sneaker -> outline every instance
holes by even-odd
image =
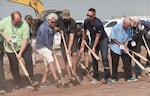
[[[21,85],[16,85],[14,88],[14,90],[17,90],[22,88]]]
[[[146,70],[148,72],[150,72],[150,67],[146,67],[145,71]]]
[[[140,75],[136,75],[137,80],[138,79],[141,79],[143,77]]]
[[[40,87],[48,87],[50,85],[46,82],[42,83],[41,82]]]
[[[111,79],[111,83],[114,83],[118,81],[115,79]]]
[[[111,84],[112,83],[112,79],[111,78],[107,78],[106,80],[106,84]]]
[[[62,87],[62,83],[61,80],[56,80],[55,83],[56,87],[58,88]]]
[[[143,77],[139,75],[138,77],[137,75],[137,79],[141,79]]]
[[[5,90],[1,90],[0,88],[0,96],[6,96],[6,91]]]
[[[89,83],[94,84],[100,83],[99,82],[99,81],[95,79],[94,79]]]
[[[126,81],[129,82],[135,82],[139,80],[133,77],[130,78]]]

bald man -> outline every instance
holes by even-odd
[[[126,48],[127,48],[128,42],[130,39],[131,41],[131,30],[130,28],[132,20],[128,17],[125,17],[123,21],[123,23],[120,23],[114,26],[112,29],[110,36],[111,41],[110,46],[111,53],[112,63],[112,82],[116,82],[118,79],[118,73],[117,69],[118,69],[119,58],[120,56],[123,62],[125,74],[125,78],[127,82],[131,82],[136,81],[138,80],[132,77],[131,67],[130,58],[129,56],[128,56]]]
[[[0,34],[4,37],[5,41],[4,45],[5,44],[4,48],[7,55],[10,63],[10,67],[12,75],[16,85],[14,89],[18,89],[21,88],[21,77],[19,73],[19,71],[18,60],[16,59],[21,59],[23,56],[23,58],[25,62],[25,66],[28,72],[31,79],[33,78],[33,66],[31,54],[32,49],[30,44],[29,41],[30,35],[29,31],[29,27],[27,23],[23,20],[20,12],[16,11],[11,13],[11,16],[9,16],[0,21]],[[15,54],[13,50],[10,45],[11,44],[13,44],[15,49],[17,52],[17,57]]]

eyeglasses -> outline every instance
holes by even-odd
[[[57,23],[53,21],[50,23],[54,24],[52,23]]]
[[[94,17],[91,15],[87,14],[88,17]]]

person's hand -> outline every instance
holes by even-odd
[[[64,34],[64,31],[62,30],[60,30],[60,34]]]
[[[22,58],[22,54],[20,52],[17,54],[17,58],[18,60]]]
[[[81,46],[80,51],[78,52],[83,53],[84,51],[84,47]]]
[[[52,55],[55,55],[57,53],[54,51],[52,51]]]
[[[95,54],[95,48],[92,48],[91,52],[92,50]]]
[[[122,50],[124,50],[125,46],[122,44],[118,47]]]
[[[69,51],[68,49],[66,52],[66,55],[70,55],[71,53],[70,49]]]
[[[123,47],[125,48],[123,49],[125,53],[129,53],[129,49],[127,47]]]

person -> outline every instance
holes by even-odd
[[[47,78],[48,76],[48,74],[51,70],[52,75],[54,78],[56,85],[56,87],[58,83],[59,85],[59,81],[54,68],[54,59],[52,53],[53,55],[53,49],[52,51],[53,47],[54,33],[55,31],[54,30],[55,24],[58,18],[58,17],[55,13],[51,13],[46,17],[46,21],[43,22],[38,29],[36,37],[36,51],[45,58],[47,63],[45,63],[45,67],[43,75],[41,82],[41,86],[48,86]]]
[[[89,30],[90,34],[91,40],[90,46],[93,52],[94,52],[98,55],[99,54],[99,50],[101,51],[102,61],[104,68],[104,72],[106,83],[111,83],[111,77],[109,64],[108,59],[108,38],[105,31],[102,23],[100,19],[96,17],[96,10],[93,8],[89,8],[88,12],[87,13],[87,17],[84,21],[84,31],[82,33],[82,40],[85,40],[85,38],[87,30]],[[93,77],[94,79],[90,82],[94,84],[95,84],[99,82],[99,77],[98,66],[98,62],[94,57],[93,55],[92,57],[93,73],[94,73]],[[85,47],[83,41],[81,47]]]
[[[30,15],[26,15],[24,19],[25,19],[25,20],[29,26],[30,38],[32,39],[34,35],[32,30],[33,22],[33,17]]]
[[[144,45],[145,47],[145,44],[144,44],[142,36],[144,37],[148,46],[149,48],[150,46],[149,45],[150,41],[149,43],[150,37],[150,33],[149,35],[150,31],[149,32],[150,28],[150,22],[143,20],[142,20],[138,17],[137,16],[133,18],[133,27],[131,27],[135,29],[133,29],[133,33],[136,33],[136,35],[133,34],[133,40],[135,41],[136,45],[136,46],[132,48],[135,52],[140,53],[141,51],[141,46]],[[137,78],[141,78],[141,72],[142,74],[141,69],[139,66],[135,65],[135,70],[136,76]],[[146,62],[146,69],[149,70],[150,69],[149,66],[150,68],[150,63],[148,62]],[[150,60],[150,57],[147,51],[147,59]],[[140,60],[140,58],[138,57],[136,57],[139,62]]]
[[[3,44],[4,40],[2,36],[0,36],[0,91],[3,90],[7,89],[6,88],[6,83],[4,71],[3,64],[4,51],[4,47]],[[0,24],[1,26],[1,22]],[[0,29],[0,31],[1,31],[1,30]]]
[[[135,17],[133,18],[132,19],[132,24],[131,28],[132,36],[132,41],[131,39],[128,43],[128,48],[134,51],[135,52],[140,53],[141,51],[141,47],[143,44],[142,37],[142,33],[139,27],[140,22],[140,18],[136,17]],[[135,74],[137,79],[140,79],[141,77],[141,69],[136,63],[135,66]],[[140,63],[140,57],[139,57],[136,55],[134,55],[135,59],[137,59]]]
[[[85,66],[88,71],[90,70],[89,61],[88,48],[84,48],[84,52],[82,51],[83,49],[81,48],[82,38],[82,34],[83,30],[81,28],[77,28],[77,40],[79,53],[79,57],[77,58],[81,59],[82,53],[84,56],[84,60]],[[87,44],[89,45],[89,38],[87,34],[85,38]]]
[[[72,65],[74,73],[73,74],[76,78],[77,79],[78,79],[77,81],[79,81],[79,78],[78,77],[76,72],[77,66],[77,42],[75,34],[76,34],[77,29],[77,25],[74,19],[70,17],[70,10],[68,9],[63,9],[62,11],[62,15],[58,20],[56,23],[56,27],[63,31],[63,32],[67,46],[67,51],[65,51],[65,49],[64,44],[62,39],[61,42],[61,51],[63,56],[64,62],[65,62],[68,75],[68,83],[71,83],[72,79],[71,73],[72,75],[72,73],[70,71],[69,64],[67,64],[67,59],[66,54],[72,55],[73,59],[72,64],[73,62],[73,67]]]
[[[128,46],[128,41],[131,40],[131,31],[130,26],[132,21],[130,17],[124,17],[123,23],[119,23],[113,27],[111,32],[110,35],[111,42],[110,45],[111,56],[112,62],[112,82],[116,82],[118,79],[118,75],[117,68],[118,70],[119,57],[121,57],[124,67],[123,66],[125,73],[125,78],[128,82],[137,81],[137,79],[136,79],[133,77],[132,77],[130,57],[129,56],[127,53],[128,53],[127,44]]]
[[[25,66],[29,75],[30,78],[33,79],[33,66],[31,54],[32,49],[29,40],[29,27],[27,23],[26,23],[24,19],[22,19],[21,13],[18,11],[16,11],[11,13],[11,16],[9,16],[1,20],[0,25],[0,32],[2,36],[3,36],[5,40],[4,44],[4,48],[7,55],[10,63],[10,67],[11,71],[15,84],[16,84],[15,89],[21,88],[22,87],[21,82],[21,77],[19,73],[18,59],[19,61],[23,56],[23,58],[25,62]],[[17,55],[15,55],[15,53],[11,46],[12,45],[13,45],[17,53]]]

